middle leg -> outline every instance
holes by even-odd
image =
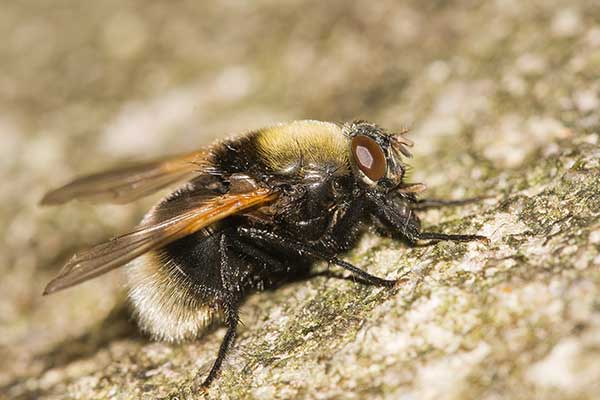
[[[239,234],[248,238],[261,241],[290,250],[300,255],[305,255],[316,259],[323,260],[341,267],[351,272],[364,280],[370,284],[378,286],[391,287],[397,284],[398,280],[390,280],[378,277],[363,270],[330,254],[326,254],[319,250],[314,249],[290,238],[282,236],[272,232],[256,228],[239,227],[238,230]]]

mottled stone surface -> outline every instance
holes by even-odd
[[[193,149],[218,137],[278,121],[305,118],[329,120],[368,119],[395,130],[407,125],[415,142],[412,179],[428,183],[430,196],[452,198],[485,195],[490,199],[461,208],[430,211],[422,215],[428,230],[488,234],[491,245],[443,243],[414,248],[369,233],[346,259],[388,278],[408,273],[406,284],[395,291],[364,287],[350,280],[320,277],[249,297],[243,308],[239,340],[219,379],[208,393],[209,398],[478,399],[594,399],[600,392],[600,5],[597,0],[475,1],[298,1],[214,2],[26,0],[3,2],[0,14],[0,202],[0,399],[121,399],[190,398],[194,374],[208,370],[224,332],[219,326],[197,341],[178,345],[151,342],[137,331],[125,304],[122,276],[116,272],[48,298],[41,297],[42,287],[75,250],[129,229],[156,198],[125,207],[72,204],[56,209],[39,209],[36,204],[43,192],[79,174],[112,166],[123,160],[141,159]]]

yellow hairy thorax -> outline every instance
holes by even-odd
[[[272,169],[282,171],[297,167],[299,163],[306,165],[332,165],[337,168],[343,173],[349,171],[349,140],[343,132],[342,127],[334,123],[308,120],[277,125],[259,130],[256,137],[258,150],[263,158]]]

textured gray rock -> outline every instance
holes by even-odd
[[[388,278],[408,273],[406,284],[393,292],[321,276],[249,297],[243,308],[239,340],[209,398],[252,398],[497,399],[502,398],[593,399],[600,393],[600,88],[600,4],[596,1],[403,2],[293,1],[284,8],[278,2],[228,3],[153,3],[129,0],[80,3],[64,0],[44,4],[31,1],[3,3],[0,22],[0,62],[0,170],[2,181],[0,221],[0,399],[83,399],[192,398],[190,388],[197,371],[208,371],[224,331],[217,326],[196,342],[173,345],[152,342],[138,333],[125,304],[122,278],[117,272],[45,299],[40,296],[43,286],[73,251],[132,227],[155,198],[127,207],[72,204],[56,209],[39,209],[36,204],[43,192],[77,174],[102,169],[124,160],[189,150],[221,136],[283,120],[309,118],[328,120],[369,119],[392,129],[410,125],[415,142],[412,179],[428,183],[430,196],[450,198],[491,196],[478,204],[423,213],[424,224],[432,230],[486,234],[491,245],[443,243],[414,248],[368,233],[346,259]]]

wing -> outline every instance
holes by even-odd
[[[261,188],[250,192],[235,194],[228,194],[208,199],[204,196],[198,196],[196,201],[188,198],[179,210],[171,209],[162,219],[144,224],[134,231],[76,254],[72,258],[63,268],[57,277],[45,287],[44,295],[67,288],[105,273],[121,266],[149,251],[160,248],[176,240],[193,233],[217,221],[234,214],[270,203],[277,198],[276,192]]]
[[[183,180],[188,179],[200,172],[210,151],[205,149],[191,153],[143,163],[129,167],[112,170],[79,178],[62,187],[47,193],[39,203],[43,205],[53,205],[62,204],[74,199],[79,199],[97,202],[107,202],[123,204],[151,194],[161,189]]]

